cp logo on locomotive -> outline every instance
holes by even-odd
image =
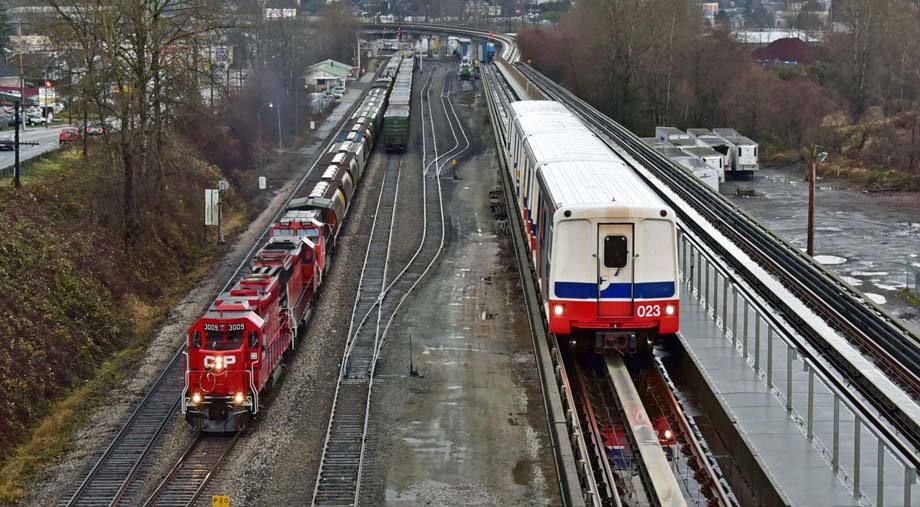
[[[222,356],[212,356],[208,355],[204,357],[204,368],[210,368],[217,367],[219,363],[221,368],[225,368],[236,363],[236,357],[232,355]]]

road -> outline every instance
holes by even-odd
[[[26,160],[55,149],[59,148],[58,139],[59,134],[64,125],[45,128],[41,126],[29,127],[24,131],[20,131],[20,140],[23,142],[38,142],[38,146],[21,146],[20,157],[22,161]],[[4,171],[14,165],[14,151],[0,151],[0,171]],[[5,130],[4,133],[13,132],[10,130]]]

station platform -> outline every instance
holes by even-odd
[[[808,374],[800,359],[793,359],[791,368],[787,368],[787,349],[782,340],[772,340],[773,390],[767,387],[764,371],[768,352],[765,327],[761,330],[760,351],[760,373],[753,368],[754,318],[749,319],[748,358],[744,358],[741,325],[743,315],[739,307],[737,342],[733,343],[731,333],[725,333],[715,320],[711,308],[707,308],[685,284],[681,296],[681,330],[678,337],[752,454],[786,504],[806,506],[848,506],[875,505],[877,496],[877,442],[868,432],[862,431],[860,449],[862,458],[859,473],[861,498],[853,495],[854,423],[852,415],[842,410],[840,425],[841,470],[838,475],[832,471],[830,447],[833,438],[834,398],[820,383],[815,382],[814,413],[814,440],[809,442],[805,423]],[[892,476],[886,477],[884,495],[885,505],[904,505],[903,476],[898,483],[899,466],[886,454],[883,470]],[[787,371],[791,371],[793,410],[786,410]],[[912,488],[911,505],[919,505],[916,483]],[[727,321],[731,330],[732,311],[729,305]]]

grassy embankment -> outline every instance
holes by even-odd
[[[9,177],[0,178],[0,296],[0,332],[4,345],[0,357],[0,481],[0,503],[12,503],[22,497],[24,481],[52,463],[67,450],[73,435],[97,406],[103,405],[112,389],[136,368],[144,348],[171,308],[200,277],[216,253],[203,236],[200,220],[200,191],[220,175],[218,169],[198,160],[192,152],[175,154],[184,170],[170,176],[172,188],[188,189],[166,203],[156,203],[154,217],[147,217],[147,229],[130,250],[124,247],[119,210],[120,177],[99,169],[92,159],[105,156],[97,146],[88,161],[83,160],[78,149],[57,151],[29,164],[23,173],[23,189],[13,189]],[[242,225],[245,206],[229,204],[227,225]]]

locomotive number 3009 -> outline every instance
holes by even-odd
[[[636,312],[637,316],[641,318],[648,317],[661,317],[661,309],[660,305],[638,305]]]

